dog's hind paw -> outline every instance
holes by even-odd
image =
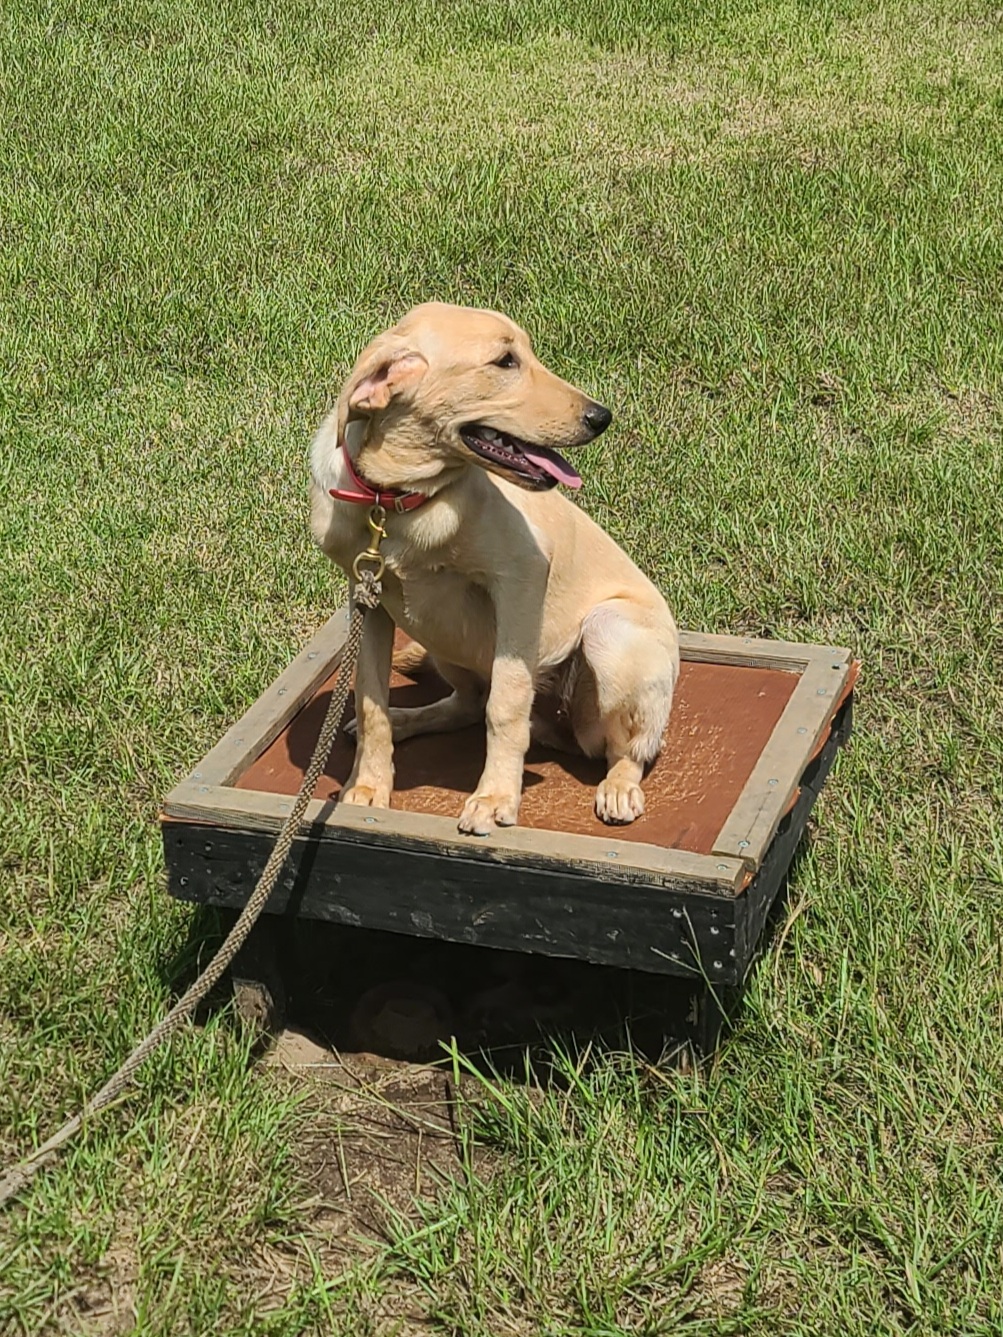
[[[511,797],[487,794],[476,794],[468,798],[461,813],[458,824],[459,830],[464,833],[482,836],[490,835],[497,826],[511,826],[517,823],[519,796]]]
[[[598,817],[607,824],[625,825],[631,823],[645,812],[645,802],[643,792],[638,784],[607,777],[598,786],[595,799],[595,810]]]

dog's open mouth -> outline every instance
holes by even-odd
[[[472,423],[460,429],[460,434],[466,446],[488,464],[514,476],[522,484],[536,490],[545,490],[561,484],[576,490],[582,486],[582,479],[574,468],[560,455],[550,448],[532,444],[482,424]]]

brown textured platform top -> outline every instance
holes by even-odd
[[[683,661],[664,748],[644,783],[647,813],[630,826],[615,828],[617,838],[708,854],[799,681],[799,674],[775,669]],[[393,807],[428,814],[457,816],[467,795],[475,789],[485,758],[485,728],[483,724],[453,733],[413,738],[396,746]],[[519,824],[533,828],[596,836],[611,830],[594,817],[593,793],[604,772],[604,763],[533,747],[527,757]],[[330,683],[325,683],[278,737],[234,782],[237,788],[292,795],[297,792],[317,738],[330,695]],[[338,794],[351,769],[355,742],[341,733],[314,797],[327,800]],[[433,674],[412,681],[394,674],[390,702],[398,706],[419,705],[441,697],[449,689]]]

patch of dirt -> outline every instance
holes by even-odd
[[[307,1084],[308,1129],[297,1150],[300,1174],[312,1193],[321,1246],[344,1265],[387,1237],[388,1216],[418,1221],[421,1203],[464,1174],[491,1175],[493,1153],[473,1146],[465,1131],[471,1105],[485,1099],[485,1089],[472,1067],[544,1084],[555,1079],[550,1055],[555,1041],[576,1053],[595,1040],[621,1049],[627,1044],[656,1061],[677,1050],[691,991],[677,980],[559,960],[314,923],[294,923],[284,945],[283,973],[287,982],[289,1023],[275,1038],[262,1061],[281,1080]],[[443,1047],[455,1045],[456,1065]]]
[[[415,1200],[432,1197],[443,1183],[464,1173],[463,1141],[455,1122],[455,1092],[452,1075],[441,1069],[365,1053],[342,1055],[295,1027],[279,1035],[265,1062],[289,1077],[309,1083],[310,1124],[296,1151],[301,1175],[316,1197],[315,1224],[327,1235],[331,1250],[357,1261],[366,1244],[386,1239],[387,1216],[416,1217]]]
[[[1003,410],[994,400],[991,395],[980,389],[965,387],[952,388],[940,386],[946,421],[945,429],[948,434],[966,441],[973,436],[999,435],[1003,428]]]
[[[116,1242],[102,1257],[93,1274],[76,1286],[61,1295],[42,1331],[85,1334],[89,1337],[121,1337],[136,1330],[136,1311],[134,1295],[137,1262],[134,1250],[123,1242]]]

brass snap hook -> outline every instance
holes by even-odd
[[[386,509],[378,503],[370,509],[367,519],[370,536],[368,548],[359,553],[354,560],[352,570],[356,579],[361,580],[363,566],[371,567],[371,573],[376,582],[381,579],[385,571],[385,560],[379,551],[381,543],[387,537],[384,525],[386,517]]]

